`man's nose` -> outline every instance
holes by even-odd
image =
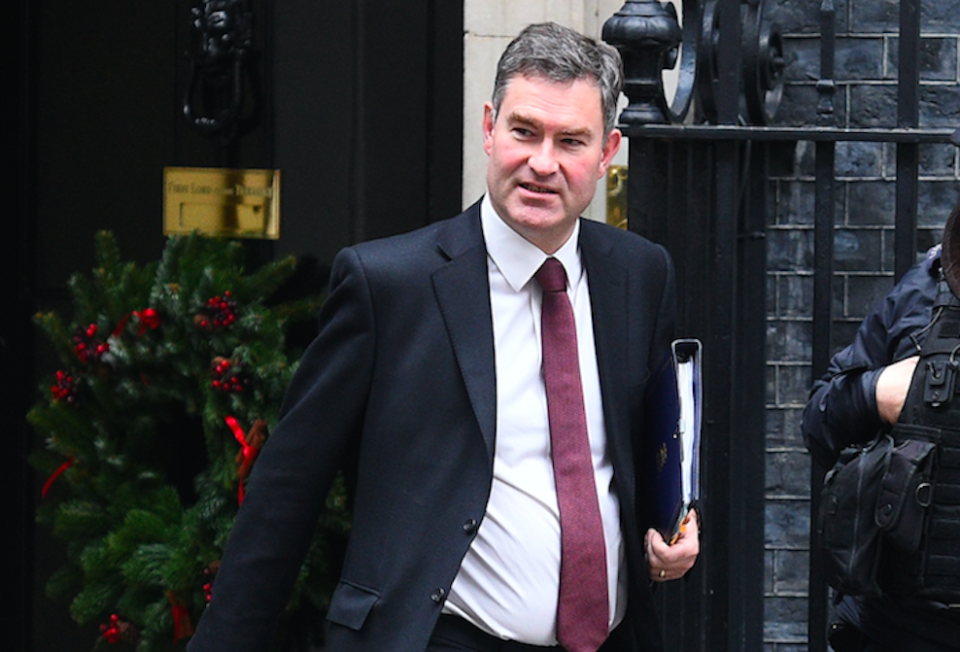
[[[544,140],[531,155],[528,161],[530,167],[538,176],[548,176],[556,172],[559,168],[553,145],[549,140]]]

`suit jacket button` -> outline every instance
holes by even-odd
[[[445,590],[442,588],[437,588],[431,595],[431,600],[438,604],[443,602],[446,594]]]
[[[476,530],[478,526],[478,522],[474,519],[468,519],[462,526],[465,533],[471,534]]]

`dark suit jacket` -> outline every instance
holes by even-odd
[[[486,255],[477,204],[459,216],[408,234],[344,249],[334,261],[329,296],[321,312],[321,333],[306,352],[286,396],[279,423],[258,459],[214,585],[212,600],[188,648],[192,651],[266,651],[276,618],[285,605],[312,536],[329,487],[345,459],[357,459],[353,524],[342,575],[329,610],[328,652],[423,652],[460,564],[482,520],[492,480],[496,406],[494,355]],[[634,234],[584,219],[579,244],[589,280],[605,423],[621,510],[630,579],[627,622],[643,652],[661,649],[643,552],[644,523],[639,515],[635,456],[643,444],[643,392],[651,367],[668,352],[675,312],[673,268],[665,250]]]

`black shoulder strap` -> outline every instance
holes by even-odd
[[[925,329],[927,336],[921,347],[919,360],[900,418],[900,423],[936,426],[941,426],[947,412],[960,411],[960,400],[956,401],[959,405],[947,407],[953,401],[960,373],[960,301],[951,290],[941,270],[937,285],[938,290],[932,309],[931,321]]]

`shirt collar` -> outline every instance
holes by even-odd
[[[489,199],[489,195],[484,194],[480,209],[482,230],[488,255],[514,290],[519,291],[529,282],[548,256],[540,249],[521,236],[501,219]],[[552,256],[560,261],[566,271],[569,285],[573,285],[580,277],[582,270],[578,244],[581,221],[577,220],[570,238]]]

